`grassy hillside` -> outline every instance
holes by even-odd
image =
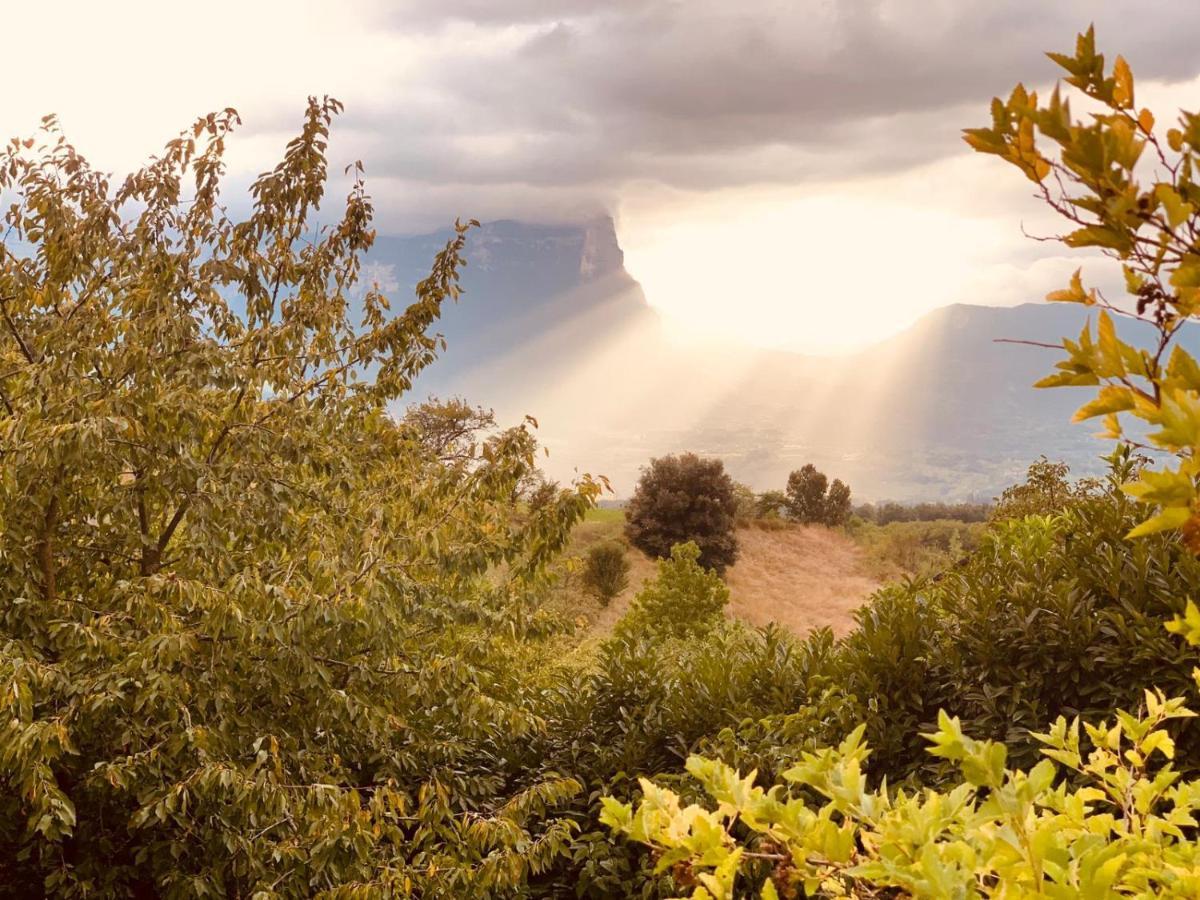
[[[756,626],[776,622],[801,636],[826,625],[840,635],[851,629],[853,613],[881,583],[872,573],[871,560],[859,544],[842,532],[822,527],[780,523],[774,528],[740,527],[737,533],[741,551],[738,562],[727,571],[726,580],[731,590],[730,614]],[[601,607],[568,575],[565,599],[576,613],[587,620],[590,637],[606,635],[627,608],[645,580],[654,576],[655,562],[636,549],[629,549],[630,586],[607,607]],[[570,553],[581,556],[596,542],[621,538],[625,518],[622,510],[594,509],[574,531]]]

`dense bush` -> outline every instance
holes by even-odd
[[[605,606],[628,586],[630,565],[624,547],[616,541],[607,541],[595,545],[588,549],[585,557],[582,578],[585,587]]]
[[[884,582],[910,576],[926,577],[936,575],[951,567],[977,546],[985,528],[983,524],[949,520],[915,521],[893,521],[882,527],[854,517],[847,531],[863,549],[866,566],[873,575]]]
[[[1004,490],[992,509],[990,518],[994,521],[1022,518],[1033,515],[1054,515],[1079,500],[1085,499],[1101,490],[1104,486],[1097,479],[1088,478],[1072,481],[1069,476],[1069,466],[1063,462],[1052,462],[1043,456],[1029,466],[1025,480]],[[1134,474],[1132,468],[1128,474]]]
[[[676,544],[694,542],[700,551],[700,564],[721,573],[736,561],[738,551],[735,528],[738,505],[734,483],[718,459],[703,459],[691,452],[654,459],[643,471],[633,495],[626,508],[626,535],[630,543],[648,555],[660,558],[668,557]]]
[[[787,512],[788,504],[788,497],[783,491],[775,490],[769,490],[759,494],[755,506],[755,515],[759,518],[776,518],[781,517]]]
[[[709,631],[720,622],[729,598],[729,589],[714,570],[703,568],[700,550],[694,542],[673,546],[669,559],[659,560],[656,578],[645,584],[635,597],[629,610],[617,625],[617,634],[637,633],[656,638],[695,636]]]

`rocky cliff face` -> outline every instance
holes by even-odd
[[[626,272],[612,219],[605,217],[580,225],[541,225],[507,221],[491,222],[469,232],[465,255],[468,262],[462,276],[463,295],[457,304],[446,306],[435,330],[446,338],[448,349],[417,385],[417,391],[466,394],[473,402],[500,406],[531,379],[552,378],[555,370],[595,345],[609,340],[614,332],[639,327],[654,327],[657,320],[636,281]],[[417,282],[426,276],[434,256],[452,235],[448,230],[414,237],[380,237],[367,258],[367,273],[399,300],[410,295]]]

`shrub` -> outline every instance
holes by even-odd
[[[882,526],[895,522],[939,521],[948,520],[969,523],[980,523],[988,521],[994,506],[989,503],[958,503],[924,502],[902,504],[892,501],[886,501],[875,504],[867,503],[855,507],[854,514],[867,521]]]
[[[656,578],[645,585],[636,596],[629,611],[618,624],[618,633],[640,633],[660,637],[684,637],[708,632],[720,621],[729,597],[729,589],[713,569],[706,570],[700,563],[701,552],[694,542],[673,546],[669,559],[659,560]]]
[[[631,544],[651,556],[661,558],[669,556],[675,544],[692,542],[700,549],[699,564],[721,573],[736,561],[738,550],[735,532],[737,505],[733,481],[726,473],[721,460],[703,459],[692,453],[655,458],[642,474],[634,494],[626,509],[626,535]]]
[[[628,586],[630,565],[626,557],[625,547],[615,541],[606,541],[593,546],[587,551],[582,578],[585,587],[605,606]]]
[[[907,576],[927,577],[936,575],[961,560],[977,547],[985,529],[985,525],[952,520],[914,521],[893,521],[881,526],[855,519],[850,522],[849,533],[863,549],[868,568],[875,577],[885,581]]]

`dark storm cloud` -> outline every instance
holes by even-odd
[[[624,182],[647,178],[694,190],[768,181],[793,182],[908,167],[960,150],[959,128],[986,120],[986,102],[1019,79],[1048,83],[1057,73],[1043,51],[1071,47],[1075,33],[1094,19],[1102,49],[1127,55],[1140,79],[1181,80],[1200,74],[1200,4],[1167,0],[1140,2],[974,2],[742,2],[693,0],[628,2],[501,0],[409,0],[379,13],[377,26],[438,48],[426,82],[416,87],[407,78],[369,108],[351,109],[349,123],[371,137],[372,172],[418,184],[588,189],[602,197]]]

